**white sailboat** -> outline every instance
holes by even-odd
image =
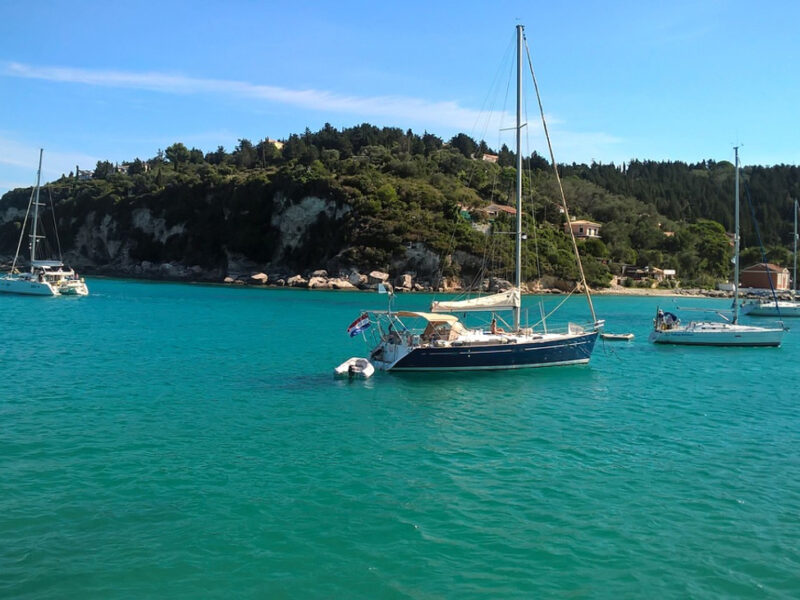
[[[41,171],[43,150],[40,151],[36,185],[31,196],[10,272],[0,276],[0,293],[45,296],[79,296],[88,295],[88,288],[84,280],[77,275],[71,268],[65,266],[61,260],[44,260],[37,258],[38,243],[45,238],[39,234],[40,223],[39,216]],[[26,225],[32,210],[33,209],[29,238],[30,258],[30,270],[23,272],[17,268],[23,240],[26,234]]]
[[[392,311],[391,306],[388,311],[369,311],[369,323],[374,324],[375,343],[369,358],[377,368],[389,371],[446,371],[514,369],[582,364],[589,361],[603,322],[596,317],[573,234],[573,247],[592,319],[588,327],[570,323],[564,331],[557,332],[545,327],[541,332],[521,325],[521,307],[522,201],[522,154],[521,149],[522,109],[521,102],[523,29],[521,25],[516,28],[517,38],[516,193],[515,280],[513,289],[490,296],[468,300],[433,303],[430,312]],[[509,332],[498,329],[494,320],[490,329],[468,329],[455,315],[441,313],[481,311],[493,313],[508,309],[513,313]],[[563,208],[567,217],[568,213],[562,190]],[[551,149],[551,159],[558,178],[555,160]],[[414,322],[422,324],[416,328]]]
[[[781,300],[775,299],[771,300],[763,299],[749,300],[743,303],[741,309],[743,314],[752,316],[791,317],[800,317],[800,300],[796,300],[797,286],[797,257],[798,235],[798,201],[794,200],[794,230],[793,267],[791,300]]]
[[[659,344],[723,346],[780,346],[784,332],[783,326],[769,328],[743,325],[738,322],[739,304],[738,300],[739,284],[739,256],[740,246],[739,223],[739,166],[738,147],[735,147],[735,222],[734,245],[734,295],[732,319],[728,320],[724,315],[720,315],[726,321],[693,321],[686,325],[682,325],[679,319],[671,313],[666,313],[659,309],[654,322],[654,328],[650,335],[650,341]]]

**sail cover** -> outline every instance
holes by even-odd
[[[515,288],[507,291],[487,296],[458,301],[444,301],[440,302],[434,301],[431,306],[431,312],[456,312],[487,311],[518,308],[521,306],[521,301],[519,289]]]

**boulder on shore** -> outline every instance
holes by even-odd
[[[413,279],[412,274],[406,273],[399,276],[395,279],[395,288],[399,290],[406,291],[410,291],[413,287]]]
[[[355,287],[362,288],[368,286],[368,278],[367,276],[357,272],[352,272],[347,278],[350,284]]]
[[[286,281],[287,286],[292,287],[308,287],[308,281],[299,274],[288,278],[287,283]]]
[[[369,284],[372,285],[382,283],[387,283],[390,276],[388,273],[383,272],[375,270],[369,273],[368,280]]]
[[[330,288],[337,290],[352,290],[357,288],[346,279],[342,278],[335,278],[329,280]]]
[[[308,281],[307,286],[310,289],[330,289],[331,287],[329,280],[325,277],[316,276],[312,276]]]

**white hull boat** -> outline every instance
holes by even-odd
[[[337,378],[355,378],[366,379],[370,377],[374,374],[374,367],[366,358],[352,357],[334,369],[334,376]]]
[[[7,274],[0,277],[0,292],[5,293],[26,295],[49,296],[56,296],[59,292],[49,282],[43,281],[39,281],[31,276],[30,272],[22,274]]]
[[[738,322],[739,312],[739,270],[740,254],[739,193],[739,169],[738,146],[735,150],[735,222],[734,245],[734,297],[732,307],[732,319],[723,321],[693,321],[683,326],[676,315],[658,309],[653,329],[648,339],[653,343],[662,344],[701,346],[712,346],[775,347],[780,346],[785,330],[782,323],[774,327],[762,327],[743,325]]]
[[[692,322],[687,325],[653,330],[650,335],[650,341],[659,344],[689,345],[704,346],[779,346],[784,332],[783,328],[767,328],[720,322]]]
[[[28,208],[13,263],[10,272],[0,276],[0,293],[42,296],[88,296],[88,288],[84,280],[77,275],[71,268],[65,266],[61,260],[37,260],[37,247],[45,237],[39,234],[39,207],[42,205],[39,200],[42,157],[42,153],[40,149],[39,165],[36,184]],[[25,224],[32,209],[33,213],[30,223],[30,270],[22,273],[17,267],[23,240],[26,234]]]
[[[612,341],[629,341],[634,339],[634,333],[601,333],[600,336],[602,339]]]
[[[800,301],[765,301],[760,301],[756,300],[743,303],[741,309],[741,313],[751,316],[766,316],[782,318],[785,317],[800,317]]]

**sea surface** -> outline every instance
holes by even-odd
[[[636,333],[634,342],[599,342],[589,365],[520,371],[452,374],[376,374],[370,381],[334,381],[331,369],[349,357],[368,355],[362,338],[349,338],[344,329],[364,309],[386,307],[385,294],[260,289],[89,279],[89,298],[0,297],[3,332],[0,348],[0,597],[17,599],[168,598],[799,598],[800,582],[800,320],[794,320],[781,348],[740,349],[656,347],[646,340],[657,306],[675,311],[673,299],[600,296],[594,302],[609,331]],[[398,295],[397,307],[425,310],[432,295]],[[564,319],[589,320],[584,299],[568,299]],[[724,300],[686,299],[680,305],[725,308]],[[565,298],[543,297],[547,311]],[[527,297],[530,314],[538,314],[537,298]]]

